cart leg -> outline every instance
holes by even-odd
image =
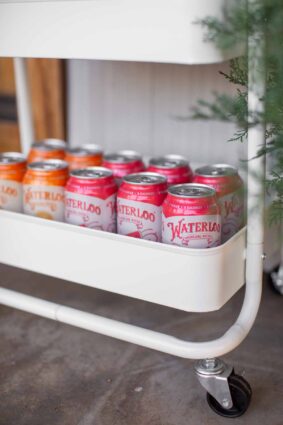
[[[16,85],[17,103],[19,126],[20,130],[20,134],[21,150],[26,156],[34,139],[34,133],[30,91],[28,80],[26,62],[25,58],[14,58],[14,64]]]
[[[234,373],[233,367],[228,365],[218,358],[214,358],[212,359],[206,359],[198,361],[195,366],[195,371],[200,384],[204,387],[207,392],[207,401],[212,410],[221,416],[234,418],[233,417],[240,417],[247,409],[250,403],[252,393],[251,388],[247,381],[242,377]]]

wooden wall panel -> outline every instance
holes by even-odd
[[[3,95],[8,95],[15,94],[15,84],[14,77],[13,60],[9,58],[1,58],[0,61],[0,94]]]
[[[39,140],[43,138],[52,137],[66,139],[65,122],[65,68],[64,61],[53,59],[28,59],[28,72],[32,101],[35,132],[35,139]],[[12,59],[0,59],[0,90],[2,113],[4,108],[5,114],[0,115],[0,151],[16,151],[20,150],[19,130],[16,116],[3,119],[3,117],[9,115],[9,108],[15,94],[15,87],[13,63]],[[5,106],[5,100],[7,103],[7,109]]]
[[[20,144],[19,133],[16,114],[12,113],[10,114],[11,110],[16,108],[10,108],[11,104],[15,105],[15,85],[13,63],[13,59],[4,58],[0,58],[0,100],[1,104],[0,123],[0,153],[8,150],[13,151],[20,151]]]
[[[65,139],[65,101],[64,62],[56,59],[30,59],[28,62],[28,71],[31,88],[31,93],[35,130],[35,136],[36,140],[50,137],[55,138],[60,138]]]
[[[9,122],[1,122],[0,120],[0,152],[11,151],[21,152],[20,151],[20,145],[19,130],[17,124]]]

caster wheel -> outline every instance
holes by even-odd
[[[221,416],[226,417],[235,418],[243,415],[249,406],[252,394],[251,388],[248,382],[242,377],[233,373],[228,379],[230,389],[233,402],[233,408],[227,409],[221,405],[207,392],[207,401],[211,409],[216,413]]]
[[[273,292],[274,292],[278,295],[283,295],[283,284],[282,279],[279,279],[278,277],[278,273],[279,267],[277,267],[271,272],[267,275],[268,282]]]

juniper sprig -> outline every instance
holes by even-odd
[[[226,73],[220,71],[221,75],[231,83],[235,85],[235,95],[215,93],[212,101],[200,100],[193,110],[193,119],[217,120],[234,123],[237,127],[235,134],[231,135],[230,141],[237,141],[244,142],[247,137],[249,127],[262,124],[266,127],[266,146],[260,149],[257,155],[265,155],[270,157],[273,171],[266,182],[266,191],[272,190],[274,198],[270,209],[269,218],[272,222],[281,220],[283,216],[283,53],[283,0],[254,0],[249,2],[245,0],[236,0],[234,8],[224,7],[223,12],[223,19],[207,17],[199,23],[206,28],[206,39],[214,42],[219,49],[232,49],[240,43],[244,46],[244,55],[230,61],[230,70]],[[264,103],[264,112],[251,114],[248,109],[248,41],[250,36],[262,43],[264,47],[262,53],[262,64],[266,82],[265,93],[262,99]]]

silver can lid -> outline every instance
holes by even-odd
[[[206,185],[200,184],[191,183],[188,183],[184,184],[180,184],[172,186],[168,189],[168,192],[172,195],[177,197],[188,198],[197,198],[210,197],[215,195],[216,191],[211,187]]]
[[[142,159],[141,155],[138,153],[134,151],[128,150],[123,150],[116,153],[110,153],[105,155],[104,157],[107,162],[114,163],[129,163],[135,161],[141,161]]]
[[[139,173],[130,174],[126,176],[125,176],[123,180],[128,183],[138,185],[155,185],[163,183],[166,183],[167,181],[166,177],[163,176],[157,173],[145,172],[141,172]]]
[[[37,161],[33,162],[29,164],[28,165],[28,169],[36,171],[42,171],[46,172],[66,169],[68,168],[68,164],[67,162],[62,160],[50,159],[51,160]]]
[[[233,176],[238,174],[238,170],[234,167],[227,164],[216,164],[212,165],[207,165],[199,168],[195,170],[195,175],[197,175],[207,177],[218,177],[229,176]]]
[[[71,147],[66,150],[69,154],[76,156],[82,156],[80,157],[98,154],[103,154],[103,151],[101,147],[97,145],[93,144],[84,144],[80,146]]]
[[[149,164],[161,168],[168,169],[172,169],[182,167],[188,167],[189,164],[185,157],[184,157],[180,155],[170,154],[168,155],[162,156],[150,159]]]
[[[65,150],[67,145],[65,141],[60,139],[51,138],[49,139],[44,139],[39,141],[32,144],[32,148],[37,150],[46,151],[61,150]]]
[[[24,163],[26,160],[25,156],[23,154],[16,152],[6,152],[0,154],[0,164],[4,165],[7,164],[13,164]]]
[[[112,176],[113,174],[110,170],[103,167],[86,167],[88,168],[74,170],[69,174],[73,177],[75,177],[81,179],[94,179],[94,180],[106,177]]]

